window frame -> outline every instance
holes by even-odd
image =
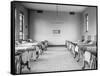
[[[87,28],[89,27],[88,22],[89,18],[88,17],[88,13],[86,13],[85,16],[85,21],[86,31],[87,33],[89,29]]]
[[[19,26],[20,24],[19,29],[19,38],[20,40],[24,40],[24,16],[23,12],[20,11],[19,16]]]

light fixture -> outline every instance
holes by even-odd
[[[43,13],[43,11],[41,10],[37,10],[37,13]]]
[[[76,12],[72,11],[68,13],[71,15],[75,15],[75,13]]]

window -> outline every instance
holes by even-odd
[[[20,26],[19,37],[20,40],[22,40],[24,39],[23,31],[24,19],[24,15],[21,11],[20,13],[19,16],[20,24],[19,22]]]
[[[15,40],[19,39],[18,38],[17,31],[17,27],[16,29],[17,25],[16,27],[16,21],[17,17],[16,19],[17,15],[17,10],[15,6],[14,17],[15,21],[14,25],[15,23]]]
[[[15,7],[15,21],[16,19],[17,13],[17,9]]]
[[[85,22],[86,28],[86,32],[88,32],[88,14],[85,14]]]

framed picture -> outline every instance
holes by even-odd
[[[53,30],[53,34],[60,34],[60,30]]]
[[[97,31],[98,23],[97,16],[98,16],[97,12],[98,8],[97,6],[89,5],[70,4],[50,3],[37,2],[19,1],[12,1],[11,4],[11,74],[15,75],[24,74],[34,74],[43,73],[62,72],[76,71],[91,70],[97,70],[98,68],[98,42],[98,35]],[[56,35],[51,35],[54,34]]]

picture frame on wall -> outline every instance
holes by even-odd
[[[60,34],[60,30],[53,30],[53,34]]]
[[[97,10],[98,12],[98,6],[90,5],[69,4],[53,3],[41,2],[21,1],[11,1],[11,74],[15,75],[28,74],[50,73],[61,72],[79,71],[90,70],[97,70],[98,68],[98,19],[98,15]],[[53,45],[53,48],[55,47],[57,48],[58,46],[58,52],[55,48],[53,51],[50,51],[51,46],[49,45]],[[54,39],[58,40],[59,45],[54,45],[52,44],[56,42],[58,42]],[[51,31],[54,37],[49,38],[48,36],[51,36]],[[53,25],[60,25],[56,27],[50,27]],[[71,56],[71,61],[67,59],[70,59],[70,57],[68,58],[65,56]],[[62,52],[61,46],[62,47],[64,48],[64,51]],[[56,24],[54,18],[54,16],[56,20]],[[59,35],[59,38],[57,39],[58,36],[55,35]],[[50,25],[50,22],[54,22],[52,23]],[[75,32],[78,30],[79,30],[77,33]],[[86,38],[86,37],[90,39],[89,40],[87,39]],[[75,42],[75,38],[76,40],[78,42]],[[74,61],[76,65],[74,65]],[[39,30],[36,29],[39,28]],[[80,35],[80,36],[77,35],[81,34]],[[78,39],[82,38],[81,39],[81,40]],[[51,58],[48,57],[51,56]],[[56,19],[59,18],[61,19]],[[62,20],[61,22],[59,21]],[[85,29],[85,33],[84,31]],[[58,55],[58,59],[57,57]]]

